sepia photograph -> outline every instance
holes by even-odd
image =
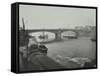
[[[27,71],[31,71],[36,72],[41,71],[64,70],[83,69],[96,68],[97,66],[97,51],[96,47],[97,42],[96,29],[97,25],[96,20],[97,20],[96,16],[96,8],[88,7],[81,7],[75,6],[77,7],[69,6],[64,7],[49,5],[45,5],[19,4],[19,30],[18,28],[19,34],[19,50],[18,54],[19,62],[19,71],[23,71],[21,72]]]

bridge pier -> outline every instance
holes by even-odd
[[[61,40],[62,39],[61,36],[61,32],[59,31],[60,32],[56,32],[55,35],[55,40]]]
[[[79,33],[78,32],[74,32],[76,33],[76,39],[79,35]]]

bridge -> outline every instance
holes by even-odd
[[[83,32],[83,30],[70,29],[27,29],[25,30],[29,33],[28,34],[36,32],[50,32],[55,34],[55,40],[61,40],[61,34],[64,32],[70,31],[75,32],[77,38],[79,34],[79,32]]]
[[[47,32],[51,32],[55,34],[55,40],[61,40],[61,34],[64,32],[71,31],[76,33],[76,36],[77,38],[80,32],[85,32],[86,34],[87,31],[80,30],[74,29],[60,29],[62,28],[57,29],[25,29],[25,25],[24,22],[23,18],[22,17],[23,26],[23,30],[24,28],[27,32],[28,34],[36,32],[44,32],[42,31]]]

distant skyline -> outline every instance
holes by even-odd
[[[96,10],[94,9],[78,8],[61,7],[56,7],[44,6],[28,5],[20,5],[19,8],[19,24],[21,28],[23,26],[22,19],[23,17],[26,29],[54,29],[63,28],[65,29],[70,28],[74,28],[76,26],[83,26],[87,25],[92,26],[96,26]]]

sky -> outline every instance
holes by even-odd
[[[23,26],[22,19],[23,17],[26,29],[57,29],[62,28],[60,29],[74,28],[76,26],[85,26],[87,25],[92,26],[96,26],[96,10],[94,9],[79,8],[67,7],[58,7],[44,6],[28,5],[20,5],[19,8],[19,24],[21,28]]]

